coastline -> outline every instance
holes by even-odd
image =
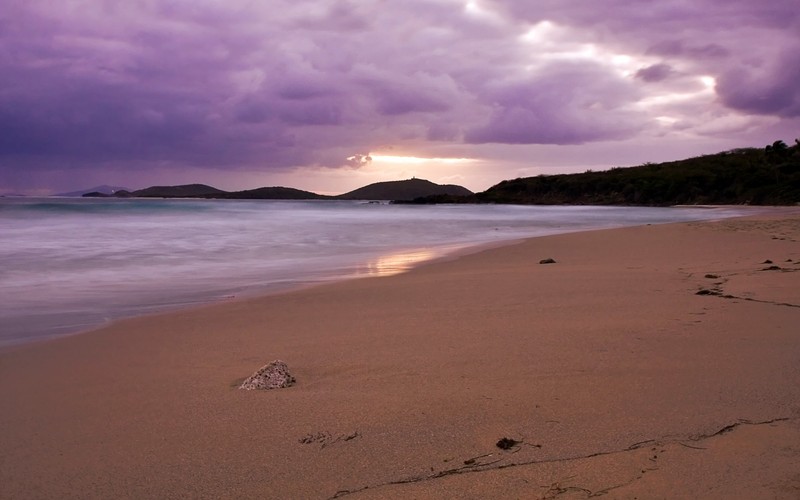
[[[111,324],[117,319],[179,310],[246,297],[270,294],[322,283],[402,272],[422,262],[530,237],[600,228],[733,216],[765,210],[760,207],[718,207],[714,210],[614,207],[482,207],[478,210],[451,207],[419,208],[383,206],[379,211],[349,202],[282,202],[263,204],[193,200],[165,201],[143,199],[144,207],[126,199],[124,207],[94,199],[69,201],[63,206],[48,200],[28,200],[14,210],[0,225],[7,224],[9,243],[0,257],[9,269],[0,282],[0,295],[4,295],[4,306],[0,312],[0,348],[72,335]],[[53,242],[53,231],[41,231],[56,224],[72,236]],[[19,225],[32,216],[39,231]],[[180,207],[187,202],[198,204],[195,212]],[[320,209],[321,203],[334,203],[338,210]],[[293,237],[285,237],[287,223],[291,225]],[[114,217],[105,217],[113,205]],[[202,213],[202,218],[188,213]]]
[[[123,320],[88,333],[0,351],[0,398],[14,403],[0,416],[1,497],[303,496],[308,498],[441,496],[455,492],[490,497],[517,495],[537,498],[562,490],[578,496],[612,488],[621,496],[706,493],[718,497],[747,488],[755,494],[789,498],[800,486],[795,470],[800,459],[800,375],[796,367],[800,343],[794,331],[799,323],[800,210],[787,209],[754,217],[612,229],[546,236],[432,261],[398,275],[335,282],[266,296]],[[299,381],[293,388],[266,392],[238,391],[235,383],[273,359],[284,359]],[[521,443],[504,452],[494,445],[503,436]],[[696,295],[697,290],[717,288],[719,295]],[[769,258],[782,270],[763,271]],[[763,444],[784,442],[781,453]],[[554,258],[557,264],[539,265],[544,258]]]
[[[485,242],[443,245],[432,248],[423,248],[387,253],[367,262],[348,273],[339,273],[331,272],[329,276],[320,275],[312,279],[273,283],[259,287],[244,287],[233,291],[229,294],[203,295],[198,298],[145,307],[132,307],[130,313],[122,313],[95,324],[87,324],[80,328],[70,329],[66,327],[48,335],[41,335],[14,342],[0,343],[0,353],[18,348],[45,343],[113,327],[117,322],[135,318],[147,318],[173,314],[180,311],[188,312],[213,306],[280,295],[351,280],[387,277],[406,272],[415,268],[442,261],[454,259],[467,255],[518,243],[528,238],[516,238]]]
[[[708,210],[616,207],[573,207],[461,206],[412,207],[395,205],[369,205],[353,202],[303,202],[172,200],[137,200],[49,199],[15,201],[3,209],[0,223],[6,237],[0,256],[7,268],[0,278],[0,294],[4,301],[0,311],[0,346],[72,334],[106,325],[117,319],[205,304],[242,296],[251,297],[304,285],[393,272],[458,248],[570,230],[709,218]],[[738,215],[751,210],[725,206],[713,215]]]

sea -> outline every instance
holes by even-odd
[[[746,214],[746,208],[652,208],[573,206],[464,205],[403,205],[384,202],[155,199],[0,198],[0,347],[37,341],[88,330],[119,318],[273,292],[328,281],[395,274],[429,260],[472,247],[544,235],[605,228],[724,218]]]

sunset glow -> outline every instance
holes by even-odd
[[[412,156],[398,156],[378,154],[374,154],[370,156],[374,162],[393,164],[406,164],[410,165],[429,164],[461,164],[475,162],[475,159],[465,158],[428,158]]]

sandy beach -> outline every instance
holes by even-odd
[[[10,348],[0,351],[0,498],[586,498],[603,494],[613,498],[798,498],[800,494],[800,209],[786,208],[767,215],[711,222],[656,225],[543,237],[431,263],[395,276],[351,280],[281,294],[117,322],[103,329],[48,342]],[[290,388],[267,391],[239,391],[238,384],[261,366],[278,358],[286,362],[298,382]],[[496,446],[505,437],[507,450]]]

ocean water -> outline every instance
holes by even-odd
[[[413,206],[344,201],[270,201],[25,198],[0,198],[0,346],[29,342],[82,331],[117,318],[331,280],[398,273],[415,264],[469,246],[533,236],[599,228],[729,217],[744,213],[736,209],[512,206],[500,205],[457,205]]]

